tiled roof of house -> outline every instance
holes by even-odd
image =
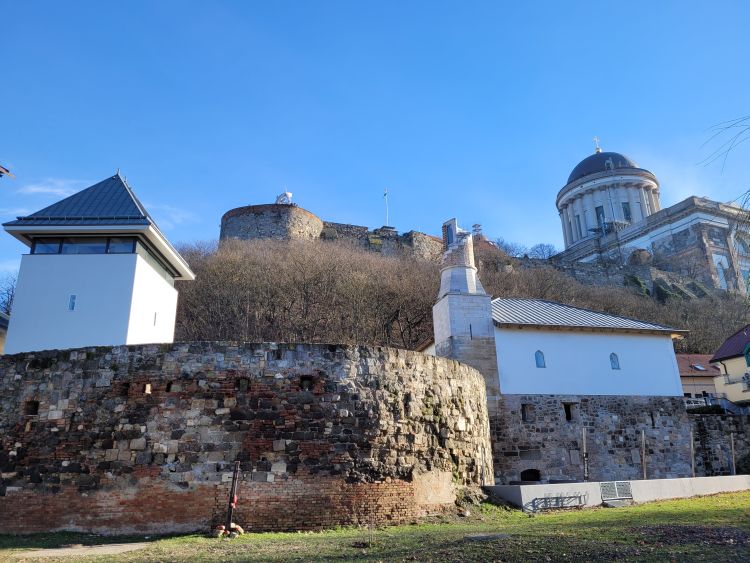
[[[508,298],[497,298],[492,301],[492,315],[495,322],[502,325],[523,325],[549,327],[559,327],[589,329],[609,329],[617,331],[634,332],[642,331],[672,333],[686,332],[665,326],[576,307],[550,301],[534,299]]]
[[[750,325],[746,325],[726,339],[713,356],[710,361],[714,362],[729,359],[736,357],[743,356],[746,348],[750,342]]]
[[[716,366],[710,364],[711,358],[711,354],[676,354],[676,357],[679,370],[680,376],[701,377],[708,377],[712,378],[720,374],[720,369]]]
[[[123,179],[119,173],[32,214],[4,224],[3,226],[34,226],[117,225],[155,225],[143,206]]]

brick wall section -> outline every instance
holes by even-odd
[[[697,415],[689,414],[689,418],[693,427],[696,458],[696,475],[732,475],[731,454],[731,434],[734,433],[735,443],[735,456],[738,464],[743,457],[750,455],[750,416],[722,415]]]
[[[189,343],[172,345],[98,348],[4,356],[0,360],[0,532],[29,532],[66,529],[112,533],[196,530],[223,519],[233,460],[240,460],[243,471],[239,520],[255,530],[304,529],[359,522],[365,517],[380,522],[405,522],[450,506],[455,500],[455,486],[477,486],[492,474],[484,382],[477,371],[453,361],[395,349],[314,345],[236,345],[229,343]]]
[[[583,479],[582,433],[586,427],[589,465],[589,479],[593,481],[643,479],[643,468],[640,455],[641,431],[645,431],[647,450],[647,478],[690,477],[690,422],[681,398],[656,397],[532,395],[502,395],[490,420],[496,480],[501,483],[520,480],[522,470],[539,469],[542,479]],[[569,404],[571,420],[567,420],[564,404]]]

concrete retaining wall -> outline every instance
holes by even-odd
[[[502,485],[484,488],[490,495],[504,500],[527,511],[534,511],[553,508],[564,508],[582,506],[598,506],[602,505],[601,482],[580,482],[573,483],[526,485]],[[727,492],[750,490],[750,475],[643,480],[629,481],[634,502],[640,503],[666,499],[683,498]]]

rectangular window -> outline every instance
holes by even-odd
[[[575,412],[576,403],[563,403],[564,410],[565,416],[565,420],[569,422],[573,421]]]
[[[113,238],[115,237],[109,239],[107,250],[107,253],[113,254],[134,253],[135,251],[135,238]]]
[[[34,254],[60,254],[60,248],[61,238],[39,238],[34,240],[31,253]]]
[[[521,411],[522,421],[525,422],[530,422],[532,417],[532,405],[528,404],[522,404],[521,407]]]
[[[580,215],[576,214],[575,217],[576,225],[578,236],[579,238],[583,238],[583,233],[581,223]]]
[[[624,220],[628,222],[632,222],[632,217],[631,210],[629,202],[622,202],[622,208]]]
[[[70,311],[74,311],[76,306],[76,300],[77,296],[73,294],[72,293],[69,297],[68,306],[68,310]]]
[[[103,254],[106,252],[107,240],[106,238],[69,238],[63,239],[62,250],[62,254]]]
[[[686,398],[690,398],[692,397],[691,393],[684,393],[684,397]]]
[[[598,226],[601,227],[603,226],[605,222],[605,218],[604,207],[602,206],[597,206],[595,209],[596,213],[597,221]]]

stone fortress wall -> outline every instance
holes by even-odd
[[[496,483],[505,484],[522,480],[525,471],[537,471],[539,479],[546,481],[582,481],[584,477],[584,427],[586,432],[586,451],[588,458],[588,481],[643,480],[642,436],[645,436],[647,479],[692,477],[691,457],[691,430],[693,434],[696,476],[732,475],[730,435],[735,434],[735,456],[738,461],[750,454],[750,417],[707,414],[689,414],[681,397],[522,395],[502,395],[496,404],[490,404],[490,422]]]
[[[0,358],[0,533],[25,533],[66,529],[111,534],[159,530],[163,533],[204,529],[224,518],[234,460],[240,461],[243,473],[236,520],[251,530],[308,529],[365,522],[390,523],[406,522],[453,507],[459,487],[492,484],[492,461],[483,377],[474,369],[450,360],[396,349],[340,346],[210,343],[183,343],[171,345],[128,346],[19,354]]]
[[[222,217],[220,236],[220,240],[236,239],[245,240],[266,239],[289,240],[314,240],[318,239],[350,243],[369,251],[378,252],[388,256],[412,256],[426,260],[439,261],[443,251],[442,239],[415,231],[399,234],[394,228],[385,226],[371,231],[368,227],[324,221],[305,209],[293,204],[268,204],[242,207],[230,210]]]

